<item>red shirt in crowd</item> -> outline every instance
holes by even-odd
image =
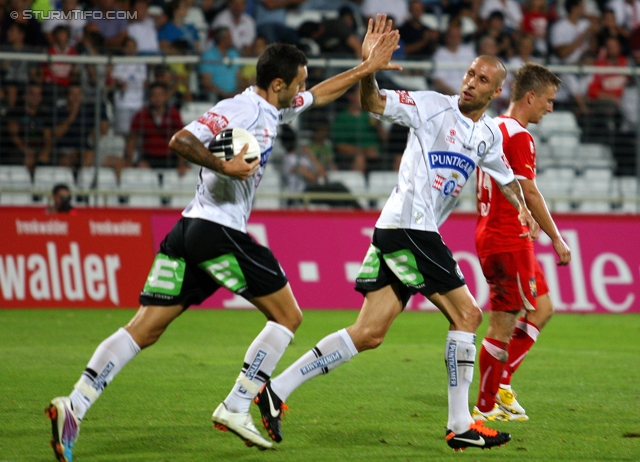
[[[619,100],[621,98],[628,81],[628,76],[620,74],[594,74],[590,85],[587,92],[588,98],[595,99],[604,96],[612,96]],[[628,67],[628,60],[626,56],[620,55],[614,63],[607,59],[600,59],[595,62],[595,66]]]
[[[161,158],[166,158],[173,154],[168,145],[171,137],[178,131],[184,127],[179,111],[171,105],[164,113],[158,125],[154,120],[151,114],[149,107],[145,107],[134,115],[131,127],[131,131],[142,137],[142,151],[145,156]]]
[[[44,64],[44,82],[66,87],[70,85],[73,69],[73,64],[71,63],[53,62],[49,64]],[[55,45],[47,49],[48,55],[54,55],[73,56],[78,55],[77,50],[69,45],[65,50],[61,50]]]

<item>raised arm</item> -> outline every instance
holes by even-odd
[[[514,206],[519,213],[518,216],[520,223],[528,228],[528,232],[521,234],[521,237],[527,237],[532,240],[536,240],[538,238],[539,230],[539,225],[533,218],[527,206],[518,180],[514,179],[513,181],[503,186],[496,182],[507,200]]]
[[[360,82],[360,101],[363,110],[378,114],[382,114],[386,105],[386,96],[381,94],[373,73],[364,77]],[[377,44],[384,35],[392,33],[392,21],[387,19],[386,14],[378,14],[375,20],[371,17],[368,22],[367,32],[363,41],[362,51],[363,55],[363,59],[367,59],[372,53],[376,52]]]
[[[173,136],[169,143],[169,147],[177,154],[189,162],[208,168],[217,172],[237,179],[244,180],[255,174],[259,167],[260,163],[259,159],[255,159],[253,162],[249,163],[244,160],[244,155],[249,148],[246,144],[241,152],[228,161],[224,161],[214,156],[202,143],[199,139],[188,130],[182,129]]]
[[[398,65],[390,63],[391,57],[393,53],[398,47],[399,35],[397,31],[389,31],[378,36],[378,38],[371,47],[367,56],[363,62],[356,67],[328,79],[311,88],[311,92],[314,96],[314,106],[323,106],[335,100],[344,94],[353,85],[367,76],[371,75],[380,70],[401,70],[402,68]]]

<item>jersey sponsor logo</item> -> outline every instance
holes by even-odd
[[[196,120],[202,124],[208,127],[214,135],[216,135],[227,127],[229,123],[228,119],[225,116],[210,112],[208,112]]]
[[[474,171],[476,167],[475,163],[468,157],[458,153],[443,151],[433,151],[428,154],[429,161],[431,169],[452,169],[458,171],[464,176],[466,181]]]
[[[399,98],[399,102],[402,104],[416,106],[416,104],[412,97],[410,96],[408,91],[404,90],[396,90],[397,95],[398,94]]]
[[[250,366],[245,374],[245,375],[249,380],[253,380],[259,370],[260,367],[268,355],[268,353],[263,350],[259,349]],[[238,390],[241,393],[246,394],[247,390],[244,387],[240,386]]]
[[[343,358],[339,350],[337,350],[327,355],[323,356],[300,368],[301,375],[306,375],[314,370],[327,367],[331,364]]]
[[[162,294],[172,296],[176,296],[180,294],[186,268],[186,264],[184,259],[171,257],[159,252],[155,258],[151,269],[144,286],[143,291],[147,293],[158,294]]]
[[[447,366],[449,378],[449,386],[458,386],[458,381],[457,358],[457,343],[454,341],[450,341],[447,352]]]
[[[293,99],[292,104],[292,108],[296,108],[301,107],[304,105],[304,97],[300,94],[296,94]]]

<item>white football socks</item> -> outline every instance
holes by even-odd
[[[290,394],[301,385],[312,378],[321,374],[325,374],[342,364],[347,362],[358,353],[354,343],[345,328],[322,339],[315,348],[306,353],[288,368],[271,381],[271,388],[282,401],[286,401]]]
[[[447,428],[458,434],[466,432],[473,421],[469,411],[469,402],[468,397],[470,385],[473,378],[474,364],[476,352],[475,341],[475,334],[461,331],[449,331],[446,339],[445,358],[448,375],[448,419]]]
[[[80,379],[75,385],[70,397],[74,413],[78,419],[82,419],[89,408],[99,397],[105,388],[122,368],[142,350],[136,343],[131,336],[124,328],[121,328],[112,335],[103,341],[96,349]]]
[[[232,412],[248,412],[251,402],[265,382],[269,379],[271,374],[294,336],[290,330],[275,322],[269,321],[265,327],[255,339],[248,349],[244,359],[244,366],[234,386],[224,402],[228,410]]]

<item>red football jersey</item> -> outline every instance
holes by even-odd
[[[480,169],[477,169],[477,198],[478,220],[476,230],[476,246],[479,257],[493,254],[508,252],[520,249],[533,249],[533,243],[528,239],[520,237],[523,232],[523,228],[518,219],[518,213],[511,203],[505,198],[494,180]],[[503,135],[503,151],[517,179],[525,179],[534,180],[536,172],[536,152],[534,139],[528,131],[515,119],[504,116],[500,116],[494,119],[498,125]]]

